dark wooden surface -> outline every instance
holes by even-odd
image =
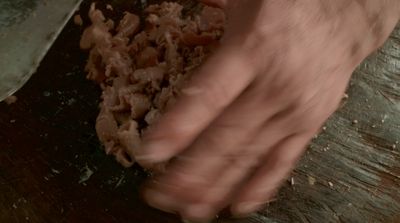
[[[94,84],[86,80],[83,69],[87,55],[79,50],[78,43],[82,28],[69,23],[66,28],[44,60],[37,72],[22,90],[17,93],[18,101],[12,105],[0,103],[0,223],[24,222],[45,223],[52,222],[157,223],[181,222],[178,218],[147,207],[140,199],[138,190],[146,175],[138,166],[125,170],[101,151],[94,130],[94,123],[97,113],[99,90]],[[293,186],[289,183],[283,187],[276,202],[269,205],[265,210],[246,219],[219,219],[218,222],[260,222],[376,222],[393,223],[400,222],[400,143],[400,112],[400,25],[384,47],[364,62],[355,73],[348,93],[350,97],[326,124],[326,130],[310,144],[310,148],[293,174]],[[119,15],[122,8],[138,12],[141,8],[140,1],[130,1],[114,0],[115,12],[109,14]],[[82,7],[82,12],[87,12],[88,0]],[[192,1],[181,1],[188,5],[192,5]]]

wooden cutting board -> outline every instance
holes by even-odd
[[[80,35],[83,29],[70,22],[45,58],[37,72],[17,95],[19,100],[13,105],[0,104],[0,222],[12,223],[16,222],[51,223],[57,222],[138,223],[179,223],[180,219],[148,207],[140,199],[138,190],[146,175],[138,166],[125,170],[102,151],[95,135],[94,126],[100,92],[96,85],[86,80],[83,69],[87,55],[78,48]],[[395,141],[400,141],[400,24],[384,47],[363,63],[355,73],[348,92],[349,97],[337,113],[330,118],[323,133],[311,143],[310,148],[285,186],[281,190],[277,201],[269,205],[265,210],[246,219],[220,219],[216,222],[250,222],[254,223],[279,222],[378,222],[393,223],[400,218],[400,145]],[[122,9],[140,13],[141,1],[129,1],[115,0],[111,2],[115,9],[110,15],[121,15]],[[81,8],[80,14],[85,15],[90,1],[85,1]],[[181,1],[188,8],[194,8],[194,1]],[[84,23],[88,25],[87,17],[83,15]]]

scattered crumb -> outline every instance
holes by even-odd
[[[332,182],[328,182],[328,185],[332,188],[334,186]]]
[[[295,184],[294,177],[291,177],[290,182],[291,185],[293,186]]]
[[[78,14],[74,16],[73,20],[76,25],[82,26],[83,25],[83,21],[80,15]]]
[[[17,202],[20,203],[20,202],[27,203],[27,200],[23,197],[21,198],[19,198]]]
[[[76,101],[76,99],[72,98],[67,101],[67,105],[69,106],[73,105]]]
[[[349,97],[349,96],[346,92],[343,97],[344,99],[348,99]]]
[[[16,121],[17,120],[14,119],[10,120],[10,123],[15,123]]]
[[[375,128],[376,128],[376,125],[373,125],[370,127]]]
[[[352,123],[354,124],[358,124],[358,120],[353,120]]]
[[[325,126],[323,126],[322,129],[324,131],[328,128]]]
[[[85,186],[84,182],[88,181],[90,178],[94,173],[90,168],[86,165],[84,169],[83,169],[84,171],[80,178],[79,182],[77,183],[82,184]]]
[[[14,209],[17,209],[17,206],[14,202],[12,206]]]
[[[107,9],[111,11],[113,11],[114,10],[112,6],[109,4],[106,5],[106,9]]]
[[[308,182],[310,185],[314,185],[316,183],[316,179],[314,177],[310,176],[308,176]]]
[[[60,174],[60,171],[59,171],[55,169],[51,169],[52,172],[56,174]]]
[[[25,217],[25,220],[28,221],[29,221],[29,217]]]
[[[11,96],[10,96],[4,99],[4,102],[9,105],[16,103],[16,101],[19,99],[15,96],[13,95]]]
[[[396,141],[395,144],[399,144],[399,141]]]
[[[49,181],[49,178],[45,176],[44,179],[47,181]]]
[[[48,97],[51,96],[51,93],[47,91],[44,91],[43,94],[44,97]]]
[[[392,147],[392,149],[396,149],[396,144],[393,144]]]
[[[382,119],[381,122],[384,123],[385,121],[388,117],[388,116],[389,115],[385,114]]]
[[[123,175],[118,181],[114,188],[116,188],[120,186],[122,184],[125,177],[125,175]]]

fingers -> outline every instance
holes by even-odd
[[[227,108],[225,112],[214,121],[185,152],[181,153],[168,167],[166,174],[156,179],[156,184],[150,185],[150,189],[145,192],[148,203],[164,210],[173,210],[178,212],[187,219],[204,219],[211,218],[219,211],[228,205],[235,192],[245,180],[260,164],[260,160],[271,146],[275,144],[285,136],[285,132],[280,130],[283,122],[272,122],[265,128],[265,122],[279,110],[279,106],[261,106],[253,100],[249,100],[254,94],[246,92]],[[264,145],[260,146],[247,146],[251,144]],[[254,113],[247,113],[250,109]],[[262,131],[262,135],[256,134]]]
[[[242,187],[240,192],[232,204],[231,209],[232,213],[239,215],[244,215],[258,210],[274,196],[276,191],[282,182],[294,167],[297,161],[301,156],[304,151],[307,144],[313,134],[302,134],[293,136],[284,140],[266,156],[266,163],[258,169],[247,184]]]
[[[141,149],[136,156],[138,162],[145,166],[154,163],[165,161],[178,154],[186,147],[246,88],[253,79],[255,75],[251,67],[246,63],[246,59],[241,57],[239,52],[232,53],[229,49],[221,49],[201,67],[199,71],[195,73],[187,88],[183,89],[183,93],[174,106],[145,134],[143,145]]]
[[[229,131],[222,130],[223,127],[213,125],[209,128],[184,152],[169,165],[165,174],[156,179],[157,184],[150,185],[150,189],[145,192],[145,198],[150,205],[156,205],[163,210],[173,210],[179,212],[184,218],[200,220],[211,218],[221,209],[225,206],[232,191],[253,168],[259,164],[253,161],[257,154],[253,154],[249,151],[247,156],[242,152],[248,140],[251,140],[251,132],[247,127],[244,118],[238,128],[229,128]],[[232,126],[228,123],[223,124],[219,123],[223,126]],[[164,196],[159,196],[160,192]],[[174,205],[179,202],[178,206]],[[167,202],[165,197],[168,197]]]
[[[150,205],[157,204],[159,208],[179,213],[184,219],[199,220],[203,220],[212,219],[223,207],[227,206],[230,199],[231,193],[235,190],[242,178],[249,174],[252,169],[250,162],[246,162],[247,158],[238,157],[238,159],[233,158],[229,159],[214,159],[210,161],[206,160],[201,160],[202,164],[200,164],[203,168],[196,169],[192,172],[185,171],[184,167],[190,167],[189,162],[183,162],[171,169],[168,176],[160,178],[157,182],[145,190],[145,198]]]

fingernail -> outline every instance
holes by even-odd
[[[239,215],[246,215],[256,211],[261,208],[264,204],[265,203],[253,202],[243,202],[232,208],[233,209],[232,212]]]

